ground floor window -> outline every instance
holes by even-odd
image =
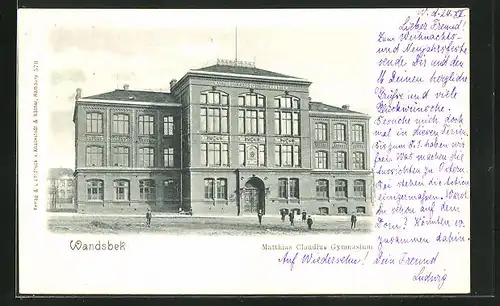
[[[365,214],[366,212],[366,210],[364,206],[360,206],[356,207],[356,212],[358,213]]]
[[[140,199],[143,200],[151,201],[156,200],[156,190],[155,181],[153,180],[140,180],[139,183]]]
[[[322,215],[328,215],[329,213],[329,208],[327,207],[320,207],[319,210],[319,214]]]
[[[338,213],[341,214],[347,214],[347,207],[338,207]]]
[[[114,194],[114,200],[123,201],[128,201],[129,199],[129,181],[125,180],[116,180],[113,182]]]
[[[164,181],[164,198],[167,200],[173,200],[178,199],[178,181],[173,179],[169,179]]]
[[[101,180],[89,180],[85,183],[87,183],[87,199],[90,200],[103,200],[103,181]]]
[[[281,208],[280,211],[281,215],[282,214],[288,215],[289,213],[289,209],[287,208]]]

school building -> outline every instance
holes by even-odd
[[[75,147],[76,209],[80,212],[144,212],[148,207],[154,211],[171,212],[192,209],[194,214],[225,214],[236,215],[255,214],[259,208],[267,214],[278,214],[281,210],[330,215],[356,213],[371,215],[374,185],[370,161],[369,116],[350,109],[348,105],[334,106],[310,100],[309,91],[310,81],[257,68],[252,63],[218,60],[215,65],[189,71],[179,80],[171,80],[169,92],[131,90],[127,84],[121,89],[85,97],[78,90],[74,109]]]

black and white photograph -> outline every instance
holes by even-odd
[[[468,249],[469,198],[468,69],[468,9],[172,10],[127,10],[21,10],[19,16],[19,109],[25,109],[18,122],[28,132],[20,134],[20,154],[27,158],[19,173],[31,184],[23,196],[28,204],[20,208],[20,248],[49,258],[42,267],[26,257],[20,272],[28,293],[160,294],[417,293],[463,292],[468,286],[468,253],[458,257],[454,254]],[[213,274],[224,273],[230,278],[242,275],[244,280],[233,283],[208,281]],[[150,271],[140,285],[123,282],[124,274],[141,275],[144,268]],[[45,275],[50,268],[57,282],[40,283],[28,275]],[[66,272],[74,261],[82,264],[75,276]],[[177,275],[174,280],[159,281],[166,270]],[[335,270],[341,277],[329,284],[326,280]],[[391,277],[384,285],[375,279],[383,274]],[[195,271],[202,275],[194,280],[188,276]],[[38,243],[29,243],[36,235]]]

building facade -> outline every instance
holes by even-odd
[[[50,168],[48,173],[47,180],[47,184],[48,188],[47,193],[48,196],[46,210],[49,211],[75,211],[75,199],[74,197],[75,191],[73,171],[72,169],[64,168]]]
[[[310,81],[265,70],[240,62],[219,61],[216,65],[188,71],[179,81],[171,80],[169,93],[138,91],[127,88],[84,98],[78,91],[74,114],[76,157],[77,207],[80,212],[106,211],[121,212],[143,211],[149,207],[154,211],[175,212],[191,208],[194,214],[225,214],[236,215],[255,214],[259,208],[268,214],[279,214],[280,210],[321,214],[372,214],[373,175],[369,165],[369,116],[350,110],[348,106],[338,107],[312,101],[309,97]]]

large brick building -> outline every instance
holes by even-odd
[[[260,208],[268,214],[278,214],[281,209],[323,214],[372,213],[373,175],[369,165],[369,116],[350,110],[348,106],[337,107],[312,101],[309,96],[310,81],[256,68],[252,64],[219,60],[216,65],[188,71],[179,81],[171,80],[169,93],[131,90],[126,86],[122,89],[83,98],[78,91],[74,112],[76,161],[77,209],[81,212],[105,211],[142,212],[149,207],[154,211],[171,211],[192,208],[194,213],[230,214],[234,215],[253,214]]]

